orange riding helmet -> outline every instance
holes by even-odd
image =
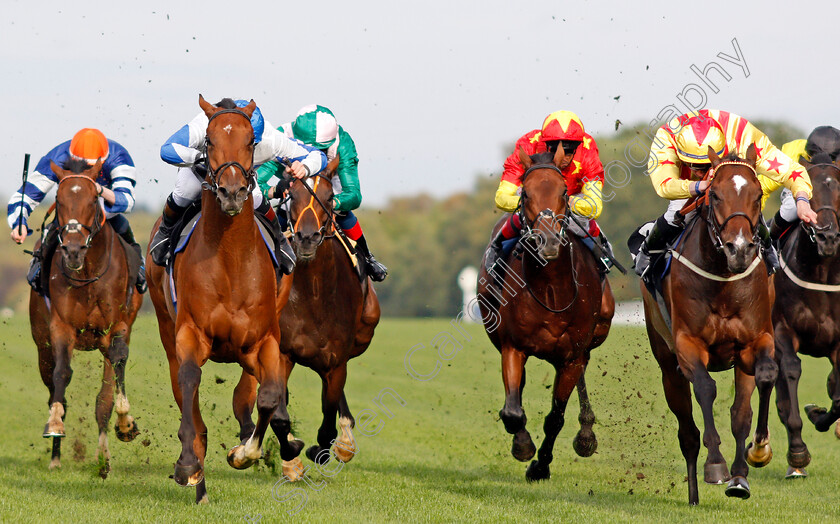
[[[108,142],[104,134],[97,129],[91,128],[84,128],[77,132],[72,139],[69,150],[70,154],[75,158],[86,161],[91,164],[95,163],[99,160],[105,161],[109,153],[109,147]]]

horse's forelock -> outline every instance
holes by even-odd
[[[810,161],[813,164],[832,164],[833,162],[830,155],[827,153],[822,152],[813,156]]]
[[[83,159],[79,159],[70,157],[63,163],[62,168],[73,173],[78,174],[82,173],[92,167],[88,162]]]
[[[236,103],[233,99],[229,98],[224,98],[214,105],[221,109],[237,109]]]

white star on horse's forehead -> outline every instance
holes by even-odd
[[[232,129],[232,125],[230,123],[223,128],[224,132],[225,130],[229,135]]]
[[[739,175],[735,175],[732,179],[737,193],[739,196],[741,190],[747,183],[747,181],[743,176]]]

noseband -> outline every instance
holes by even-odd
[[[758,235],[759,217],[755,222],[744,212],[735,212],[726,217],[722,223],[718,224],[714,212],[714,198],[711,197],[712,193],[711,184],[708,189],[709,195],[707,202],[707,207],[708,211],[705,220],[710,226],[709,230],[714,246],[718,251],[722,251],[724,247],[721,235],[729,221],[737,217],[744,217],[750,225],[750,230],[752,234],[752,240],[757,243],[759,234]],[[746,163],[734,161],[727,161],[718,164],[710,175],[710,179],[713,180],[716,172],[721,166],[728,165],[734,165],[748,167],[757,178],[756,172],[754,167]]]
[[[84,229],[87,233],[84,245],[85,249],[89,247],[94,236],[101,231],[105,223],[106,217],[101,205],[97,202],[95,215],[93,224],[89,226],[81,223],[75,219],[71,219],[65,224],[60,226],[58,232],[58,239],[60,244],[63,244],[62,234],[66,233],[81,233]],[[86,175],[78,174],[72,174],[66,176],[59,181],[59,186],[65,181],[69,179],[83,179],[88,181],[96,186],[96,182]],[[56,217],[59,216],[59,209],[60,203],[56,197]]]
[[[524,183],[528,175],[532,172],[539,169],[549,169],[554,171],[562,177],[562,171],[554,164],[547,163],[545,164],[533,164],[526,170],[522,177],[522,184],[523,188],[521,193],[519,211],[520,219],[524,236],[529,239],[540,234],[533,229],[534,225],[538,224],[542,219],[550,220],[552,224],[556,224],[558,220],[557,216],[552,210],[547,208],[540,211],[533,221],[530,224],[524,212],[524,203],[527,196],[524,187]],[[560,222],[561,226],[560,231],[555,233],[561,238],[565,235],[568,217],[564,216]],[[568,191],[564,189],[563,198],[566,210],[568,210]]]
[[[255,146],[252,150],[251,169],[247,169],[237,161],[232,161],[223,163],[215,170],[210,166],[209,157],[209,149],[212,145],[208,136],[205,132],[205,152],[208,152],[204,159],[204,163],[210,180],[202,182],[202,189],[210,191],[217,195],[219,187],[217,182],[219,174],[229,167],[237,168],[242,172],[244,177],[248,182],[248,195],[252,192],[256,186],[257,182],[256,174],[253,168],[254,160]],[[250,126],[250,117],[245,113],[238,109],[223,109],[213,114],[208,121],[208,129],[211,122],[220,115],[225,114],[237,114],[245,118]]]

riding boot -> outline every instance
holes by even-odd
[[[47,231],[42,242],[38,248],[34,251],[27,274],[27,281],[34,291],[41,296],[45,296],[43,286],[42,269],[45,260],[51,260],[50,254],[55,250],[58,243],[58,229],[57,224],[52,223],[46,226]]]
[[[613,266],[612,260],[614,256],[611,244],[602,231],[597,238],[593,237],[586,237],[582,238],[583,242],[592,252],[595,257],[599,262],[598,266],[599,276],[603,280]],[[599,249],[596,248],[596,242],[598,245]]]
[[[140,260],[137,278],[135,282],[135,286],[139,294],[142,294],[146,292],[148,288],[146,280],[144,257],[142,255],[142,250],[140,245],[136,241],[132,230],[129,223],[126,221],[127,226],[123,232],[119,234],[136,252]]]
[[[769,233],[772,240],[778,248],[780,246],[780,241],[782,236],[796,221],[790,222],[782,218],[780,210],[770,221]]]
[[[659,217],[645,239],[638,254],[635,259],[634,269],[638,276],[643,276],[648,268],[650,263],[651,255],[664,250],[670,241],[678,235],[682,228],[669,224],[663,215]]]
[[[493,273],[494,266],[501,255],[503,247],[503,243],[506,239],[503,234],[503,227],[493,236],[485,254],[485,267],[488,274]]]
[[[170,253],[171,234],[175,226],[183,215],[186,208],[176,204],[171,193],[167,199],[162,214],[162,219],[158,230],[155,234],[150,244],[151,248],[150,252],[154,263],[160,266],[166,266]]]
[[[759,221],[758,228],[758,233],[761,240],[763,254],[768,275],[771,275],[777,272],[780,268],[779,260],[777,252],[773,242],[772,234],[765,223],[762,216]]]
[[[270,222],[275,240],[275,253],[282,273],[286,275],[290,274],[294,271],[296,263],[296,256],[293,249],[282,231],[277,215],[271,207],[268,199],[264,198],[262,203],[255,211],[264,217]]]
[[[374,282],[381,282],[387,277],[388,271],[386,267],[375,259],[370,251],[364,235],[361,235],[356,241],[356,248],[362,255],[365,261],[365,267],[368,274]]]

